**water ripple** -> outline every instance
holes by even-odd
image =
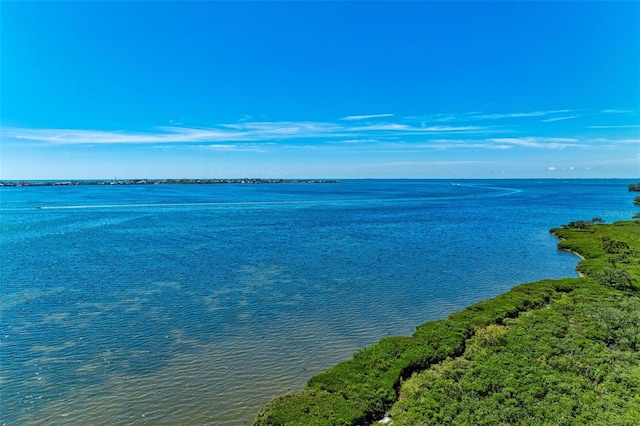
[[[3,190],[1,243],[3,247],[0,352],[0,383],[3,389],[0,423],[9,425],[88,424],[189,424],[248,425],[261,404],[280,394],[302,389],[309,377],[387,335],[410,335],[418,324],[442,317],[473,302],[500,294],[519,282],[574,275],[575,257],[555,250],[556,240],[547,233],[549,227],[580,218],[603,216],[602,211],[627,208],[626,185],[615,195],[619,182],[598,181],[577,183],[513,181],[491,182],[464,182],[459,186],[439,181],[354,181],[332,186],[242,187],[120,188],[113,191],[97,188],[62,190],[58,187]]]

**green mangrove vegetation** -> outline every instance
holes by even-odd
[[[640,192],[640,182],[636,183],[633,183],[628,185],[628,190],[631,192]]]
[[[254,425],[360,425],[373,424],[387,414],[386,422],[395,425],[459,424],[582,424],[627,425],[640,424],[640,260],[640,221],[627,221],[604,224],[596,218],[590,221],[578,221],[550,231],[561,240],[557,247],[580,255],[583,259],[577,268],[583,277],[544,281],[516,286],[505,294],[475,304],[442,320],[423,324],[409,337],[390,337],[359,351],[351,358],[311,378],[302,392],[278,397],[265,405],[254,420]]]

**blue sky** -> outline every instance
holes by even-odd
[[[640,2],[627,2],[152,2],[27,2],[1,1],[0,179],[254,177],[421,178],[594,177],[640,177]]]

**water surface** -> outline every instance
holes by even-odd
[[[300,390],[310,376],[350,356],[353,352],[387,335],[410,335],[416,326],[503,292],[517,284],[540,279],[575,276],[576,257],[556,250],[556,242],[547,229],[574,220],[600,216],[608,222],[631,217],[634,210],[624,180],[495,180],[491,181],[359,180],[332,184],[93,186],[0,188],[2,263],[0,366],[1,405],[0,424],[35,424],[211,424],[248,425],[261,405],[280,393]]]

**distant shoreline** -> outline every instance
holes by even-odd
[[[232,178],[230,179],[147,179],[81,180],[47,181],[31,181],[27,180],[15,181],[0,181],[0,187],[17,187],[34,186],[38,187],[49,186],[75,186],[98,185],[154,185],[165,184],[202,185],[225,184],[306,184],[313,183],[315,184],[340,183],[340,180],[330,179],[273,179],[251,178]]]

